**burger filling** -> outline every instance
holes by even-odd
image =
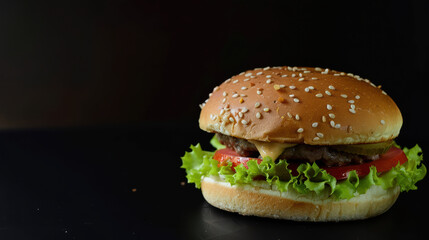
[[[262,157],[269,156],[275,159],[286,159],[292,162],[312,162],[322,163],[327,166],[342,166],[352,164],[360,164],[378,159],[380,155],[390,148],[393,143],[393,141],[377,144],[347,145],[324,146],[301,144],[277,144],[273,147],[271,146],[269,151],[264,151],[267,147],[256,142],[251,142],[244,139],[237,138],[217,133],[216,136],[220,143],[233,150],[242,156],[249,157]]]

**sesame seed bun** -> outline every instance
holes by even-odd
[[[318,68],[278,67],[266,67],[247,71],[232,77],[214,89],[209,98],[203,105],[199,121],[201,129],[243,139],[267,142],[296,143],[303,143],[311,145],[329,145],[371,143],[386,141],[398,136],[402,123],[402,116],[394,101],[382,90],[368,80],[353,74]]]
[[[221,209],[246,215],[301,221],[339,221],[364,219],[376,216],[385,212],[394,204],[400,193],[400,188],[397,186],[384,190],[382,187],[374,185],[366,192],[348,200],[337,200],[328,194],[319,196],[309,194],[305,195],[297,193],[292,190],[285,192],[281,192],[272,188],[268,185],[259,184],[258,186],[247,184],[242,184],[233,186],[217,177],[205,177],[202,182],[201,187],[203,195],[207,202],[216,207]]]

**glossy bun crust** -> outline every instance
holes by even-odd
[[[398,136],[402,123],[402,116],[394,101],[382,90],[368,80],[353,74],[318,68],[279,67],[267,68],[246,71],[227,80],[219,86],[215,87],[208,100],[203,104],[199,122],[201,129],[244,139],[268,142],[279,142],[302,143],[313,145],[328,145],[370,143],[380,142],[392,139]]]

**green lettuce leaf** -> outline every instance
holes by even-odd
[[[188,179],[188,183],[195,183],[196,188],[200,188],[201,184],[201,180],[203,176],[216,175],[218,174],[219,170],[217,161],[213,159],[214,152],[204,151],[201,148],[200,143],[195,146],[191,145],[191,152],[186,152],[182,159],[182,164],[181,168],[185,168],[187,173],[186,178]]]
[[[221,144],[215,136],[210,140],[210,144],[217,150],[225,148],[225,146]]]
[[[292,188],[296,191],[303,194],[311,193],[320,194],[327,191],[331,195],[341,199],[349,199],[360,194],[364,194],[372,185],[378,185],[385,189],[387,189],[395,185],[400,186],[401,191],[407,191],[417,189],[416,183],[424,178],[427,171],[425,165],[421,163],[423,159],[422,149],[417,145],[410,149],[404,148],[403,150],[409,160],[402,165],[399,164],[386,173],[378,173],[374,165],[370,169],[370,173],[363,177],[359,178],[355,170],[348,173],[348,179],[338,181],[323,169],[319,168],[317,164],[304,163],[299,165],[297,169],[298,175],[293,176],[286,160],[280,160],[276,162],[266,156],[259,165],[256,160],[249,160],[247,163],[248,169],[241,164],[232,169],[232,163],[230,162],[225,166],[218,166],[218,162],[213,159],[214,152],[206,151],[202,150],[200,144],[195,146],[191,145],[191,152],[186,152],[182,159],[182,168],[186,169],[188,183],[194,183],[198,189],[201,185],[201,181],[204,176],[221,176],[232,185],[252,183],[257,176],[260,182],[261,176],[268,184],[275,185],[279,191],[287,191]],[[225,147],[214,138],[210,142],[217,150]]]

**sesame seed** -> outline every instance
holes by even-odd
[[[319,93],[315,95],[315,96],[319,98],[323,97],[323,94]]]
[[[243,113],[249,112],[248,111],[248,110],[245,106],[241,111]]]
[[[260,95],[262,94],[262,91],[258,90],[257,89],[257,94]]]
[[[308,87],[310,90],[314,90],[315,89],[314,86],[310,86]]]
[[[336,73],[335,72],[334,76],[340,76],[340,74]]]
[[[247,95],[245,94],[240,94],[241,97],[247,97]]]
[[[225,83],[229,83],[231,81],[230,77],[229,79],[225,80]]]
[[[226,111],[223,109],[220,110],[220,115],[224,115],[222,114]]]
[[[262,69],[265,71],[267,70],[270,69],[270,67],[266,67]]]
[[[235,80],[231,83],[235,83],[234,84],[238,82],[238,80]]]
[[[386,123],[384,122],[386,121],[382,120],[379,122],[383,125]]]
[[[281,88],[285,88],[287,86],[283,84],[282,84],[278,86]]]
[[[248,77],[252,75],[252,73],[249,73],[245,74],[246,77]]]
[[[256,113],[256,118],[260,119],[261,117],[261,113],[259,112]]]
[[[280,90],[280,86],[278,84],[274,84],[274,86],[273,86],[275,90]]]
[[[249,81],[251,79],[247,78],[242,81]]]
[[[335,127],[335,123],[332,119],[330,122],[331,127]]]
[[[296,89],[296,87],[292,85],[288,87],[291,89]]]
[[[347,76],[349,76],[353,77],[354,75],[351,73],[347,73]]]
[[[243,90],[247,90],[248,88],[244,86],[240,88]]]
[[[300,76],[298,77],[302,77],[303,76],[302,73],[297,74]]]
[[[269,78],[266,82],[267,84],[268,82],[268,84],[272,82]]]
[[[351,109],[355,109],[355,105],[353,104],[351,104],[350,107]]]
[[[231,96],[234,98],[236,98],[240,95],[236,93]]]
[[[292,114],[289,112],[287,112],[287,114],[289,118],[293,118]]]
[[[341,94],[340,96],[344,98],[345,98],[349,97],[345,94]]]
[[[343,76],[346,74],[343,72],[341,72],[340,75]]]
[[[217,87],[214,87],[213,92],[217,91],[219,88],[219,86],[215,86]]]
[[[318,122],[314,122],[313,124],[312,122],[312,127],[314,128],[318,126]]]
[[[319,67],[316,67],[315,70],[317,71],[321,71],[323,70]]]
[[[296,77],[296,74],[295,73],[290,76],[292,77]]]
[[[229,121],[232,122],[234,122],[234,118],[233,117],[229,117]]]
[[[383,90],[382,89],[382,94],[387,95],[387,93]]]
[[[296,96],[294,94],[290,94],[290,95],[288,96],[292,98]]]
[[[305,90],[305,92],[309,92],[311,90],[307,87],[303,90]]]
[[[356,94],[355,99],[360,99],[360,97],[361,96],[357,95]]]
[[[328,110],[332,110],[332,106],[329,104],[328,103],[326,107]]]
[[[281,77],[287,77],[289,75],[284,74],[286,75],[281,75]]]
[[[224,97],[227,96],[227,92],[223,92],[223,95]]]
[[[350,112],[354,114],[356,113],[355,109],[349,109]]]
[[[306,79],[304,78],[299,78],[298,81],[304,81]]]
[[[271,78],[273,76],[269,75],[266,75],[266,78]]]
[[[300,116],[297,114],[296,113],[295,118],[296,120],[300,120]]]
[[[239,102],[242,103],[244,102],[244,99],[242,98],[240,98]]]
[[[314,136],[313,141],[317,141],[321,139],[319,137],[315,137]]]
[[[323,138],[324,136],[324,134],[319,132],[315,134],[320,138]]]
[[[339,129],[341,126],[338,122],[335,126],[335,128]]]
[[[331,113],[329,113],[328,116],[333,119],[335,118],[335,114]]]
[[[331,93],[327,90],[326,89],[325,93],[330,96],[331,96]]]
[[[311,80],[318,80],[318,78],[316,77],[312,77]]]
[[[222,103],[225,103],[227,99],[225,98],[223,98]]]
[[[268,112],[271,110],[268,108],[264,108],[263,111]]]
[[[331,85],[329,85],[328,88],[332,90],[335,90],[335,87]]]
[[[256,102],[255,104],[255,108],[259,108],[261,105],[261,103],[260,102]]]
[[[355,103],[355,101],[353,100],[349,100],[348,103]]]
[[[297,131],[299,133],[301,133],[305,130],[302,128],[298,128]]]
[[[307,70],[305,70],[304,73],[306,74],[307,73],[311,73],[311,71]]]
[[[322,122],[326,122],[326,117],[324,116],[322,116]]]
[[[238,112],[239,117],[242,118],[243,117],[243,113],[242,112]]]
[[[300,102],[298,98],[294,98],[293,101],[297,103]]]
[[[247,121],[243,119],[242,121],[241,119],[241,123],[244,125],[247,125],[249,123]]]
[[[263,73],[264,72],[260,72],[256,73],[256,75],[262,75]]]

